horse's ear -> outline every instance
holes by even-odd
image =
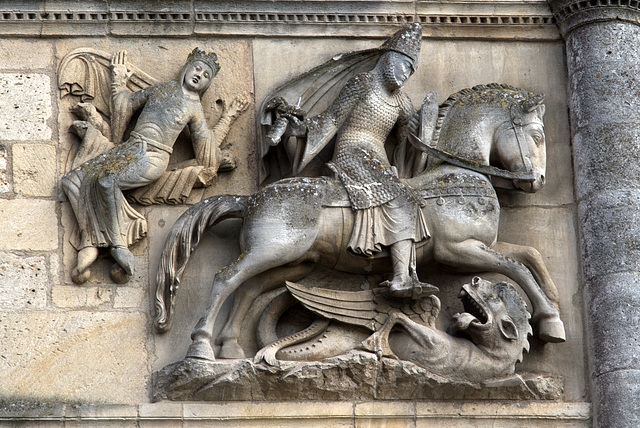
[[[517,340],[519,335],[515,324],[512,319],[509,315],[506,315],[500,319],[499,323],[499,327],[500,331],[505,338],[509,340]]]
[[[544,116],[545,111],[544,98],[545,98],[544,94],[538,94],[530,97],[524,102],[524,108],[526,112],[537,112],[540,119]]]

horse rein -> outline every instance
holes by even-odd
[[[419,137],[411,133],[408,134],[408,138],[412,145],[418,149],[450,164],[464,168],[486,175],[512,180],[530,181],[533,182],[536,178],[532,170],[529,159],[524,154],[516,128],[518,126],[523,140],[525,135],[522,130],[523,125],[516,125],[512,119],[511,123],[513,127],[520,150],[521,156],[526,167],[527,163],[523,159],[527,159],[529,167],[527,171],[521,172],[514,172],[489,165],[484,165],[472,162],[429,146],[422,141]]]

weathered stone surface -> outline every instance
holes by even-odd
[[[39,39],[38,40],[32,39],[6,38],[0,41],[0,58],[6,59],[10,58],[11,60],[5,60],[0,62],[0,70],[29,70],[49,68],[53,65],[53,44],[47,40]]]
[[[114,308],[140,308],[143,302],[145,294],[145,289],[140,287],[120,286],[115,289],[114,302]]]
[[[448,399],[558,399],[562,397],[563,385],[559,378],[546,375],[524,374],[481,384],[477,384],[451,380],[434,374],[411,363],[384,358],[380,360],[373,354],[354,351],[348,354],[316,362],[296,363],[281,361],[279,368],[254,363],[250,360],[221,360],[214,362],[189,359],[167,366],[153,375],[154,399],[221,401],[219,400],[244,400],[351,399],[355,400],[378,399],[403,399],[407,400]]]
[[[52,131],[48,122],[52,114],[51,91],[50,77],[44,74],[26,73],[22,74],[12,73],[1,73],[0,78],[0,139],[9,140],[28,141],[47,140],[51,139]]]
[[[6,193],[11,191],[11,186],[8,180],[7,170],[8,164],[8,155],[7,150],[4,145],[0,145],[0,193]]]
[[[623,189],[594,195],[579,204],[580,225],[582,229],[582,246],[584,267],[586,278],[591,279],[597,276],[626,271],[640,271],[640,189]]]
[[[12,148],[13,154],[13,177],[14,191],[25,196],[52,196],[55,190],[57,173],[56,160],[56,150],[54,146],[41,144],[14,144]]]
[[[26,199],[0,200],[0,217],[3,221],[0,230],[0,250],[41,250],[45,251],[54,250],[58,247],[58,224],[56,214],[56,203],[52,201]]]
[[[45,256],[22,257],[8,253],[0,252],[0,310],[23,309],[30,309],[41,308],[45,306],[47,301],[47,292],[49,284]]]
[[[36,311],[32,312],[0,312],[0,372],[4,374],[0,379],[0,389],[5,400],[17,399],[24,397],[47,402],[135,403],[147,401],[146,384],[148,378],[146,345],[146,331],[147,317],[140,313],[71,311],[67,312]]]
[[[588,334],[592,345],[589,349],[592,377],[596,377],[606,373],[621,370],[633,370],[640,367],[640,353],[638,353],[638,344],[637,333],[640,329],[640,275],[636,272],[625,272],[616,274],[599,276],[588,281],[585,290],[587,305]]]
[[[599,376],[593,381],[594,391],[593,404],[594,402],[594,426],[601,427],[610,427],[633,428],[640,426],[640,384],[640,371],[637,367],[632,370],[622,370],[606,373]]]
[[[102,305],[111,303],[113,292],[110,288],[74,286],[63,285],[59,286],[54,286],[52,290],[52,302],[54,306],[62,308],[96,308]]]

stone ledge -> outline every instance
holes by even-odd
[[[169,365],[154,373],[152,378],[154,401],[167,399],[177,401],[205,401],[220,402],[232,400],[251,400],[257,402],[280,400],[417,400],[557,400],[563,397],[563,381],[559,376],[526,373],[522,373],[478,383],[448,378],[432,373],[410,362],[384,358],[378,360],[374,354],[356,351],[315,362],[300,362],[280,361],[280,367],[269,366],[263,363],[256,364],[251,360],[222,360],[211,362],[193,359],[188,359]]]
[[[134,405],[58,405],[18,403],[0,405],[0,423],[34,423],[50,421],[66,422],[73,421],[79,425],[114,422],[132,422],[145,423],[174,422],[174,426],[181,426],[180,423],[199,423],[203,425],[225,422],[254,424],[261,421],[271,424],[300,426],[321,420],[338,422],[341,426],[359,426],[362,421],[377,421],[392,420],[396,423],[418,421],[439,426],[466,426],[470,423],[486,424],[490,421],[499,421],[500,426],[526,426],[530,427],[557,426],[590,426],[591,414],[591,404],[583,402],[568,403],[535,401],[500,403],[483,403],[464,401],[451,402],[415,401],[362,402],[346,401],[318,401],[309,403],[293,401],[280,401],[267,403],[245,402],[217,403],[176,403],[168,402]]]
[[[471,2],[458,0],[434,2],[399,1],[330,1],[280,2],[243,0],[239,1],[185,1],[159,7],[150,1],[132,8],[125,4],[86,4],[64,8],[54,5],[42,7],[35,1],[27,1],[18,8],[10,3],[0,5],[0,34],[6,34],[36,37],[59,35],[134,35],[186,37],[199,34],[234,35],[287,36],[298,35],[332,37],[356,36],[371,37],[383,37],[389,32],[380,30],[380,26],[395,26],[417,20],[425,26],[424,37],[451,38],[469,37],[476,38],[514,37],[524,39],[560,39],[554,19],[545,1],[503,1],[498,6],[481,1]]]

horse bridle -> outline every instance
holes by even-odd
[[[520,121],[512,116],[511,120],[500,125],[499,129],[506,125],[510,125],[514,132],[525,171],[515,172],[510,171],[489,165],[478,164],[437,149],[426,144],[416,135],[409,133],[409,140],[416,148],[450,164],[468,169],[486,175],[512,180],[517,180],[534,182],[536,179],[529,157],[529,153],[524,144],[525,138],[523,129],[524,127]]]

